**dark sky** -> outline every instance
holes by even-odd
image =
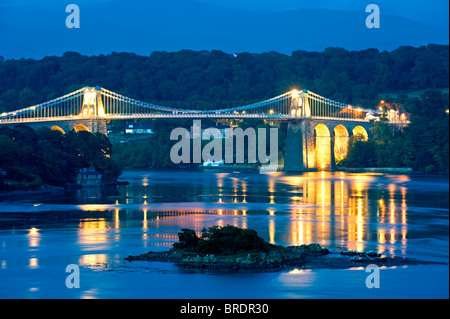
[[[289,0],[116,0],[0,0],[0,56],[7,58],[39,58],[49,55],[60,55],[66,51],[77,51],[84,54],[105,54],[115,51],[147,55],[154,51],[175,51],[183,49],[202,50],[222,50],[229,53],[242,52],[259,52],[276,51],[287,54],[296,50],[321,51],[326,47],[337,46],[352,50],[375,48],[382,50],[392,50],[401,45],[421,46],[431,43],[448,44],[448,16],[449,0],[406,1],[382,0],[331,0],[311,1]],[[381,12],[381,29],[368,29],[365,25],[365,6],[371,3],[378,4]],[[65,25],[66,13],[65,8],[70,2],[80,6],[80,29],[68,29]]]

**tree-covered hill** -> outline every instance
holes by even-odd
[[[0,112],[13,110],[46,101],[70,92],[81,87],[98,85],[136,99],[167,105],[197,108],[211,108],[237,105],[272,97],[285,92],[295,87],[306,88],[321,95],[347,103],[369,107],[377,105],[379,92],[418,90],[429,88],[449,88],[449,45],[431,45],[420,47],[401,47],[391,52],[372,49],[357,51],[348,51],[342,48],[328,48],[321,52],[296,51],[289,55],[272,52],[258,54],[242,53],[235,55],[217,51],[202,51],[154,52],[149,56],[141,56],[130,53],[113,53],[108,55],[84,56],[74,52],[67,52],[60,57],[52,56],[37,60],[30,59],[6,60],[0,57]]]

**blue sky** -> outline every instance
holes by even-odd
[[[420,46],[431,43],[448,44],[449,4],[447,0],[408,1],[402,0],[323,0],[319,1],[277,0],[118,0],[0,0],[0,56],[7,58],[39,58],[49,55],[60,55],[66,51],[76,51],[88,55],[115,52],[130,52],[147,55],[154,51],[175,51],[183,49],[202,50],[221,50],[229,53],[240,52],[259,52],[276,51],[287,54],[296,50],[319,51],[331,46],[339,46],[351,50],[374,48],[381,50],[392,50],[402,45]],[[365,6],[373,2],[381,8],[381,29],[370,30],[365,27]],[[81,28],[76,30],[65,28],[65,6],[71,3],[79,5],[81,12]]]
[[[372,3],[378,5],[382,11],[382,13],[404,17],[413,20],[432,26],[448,27],[449,7],[449,0],[408,1],[404,0],[371,0],[367,1],[359,0],[317,0],[313,1],[291,0],[278,0],[280,1],[269,0],[198,0],[202,2],[228,7],[245,9],[250,10],[273,11],[280,11],[300,9],[323,9],[347,11],[358,11]]]

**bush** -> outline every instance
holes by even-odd
[[[197,248],[198,241],[200,240],[197,236],[194,230],[188,229],[181,229],[181,233],[178,233],[179,242],[174,244],[173,246],[175,250],[182,250],[195,251]]]
[[[262,238],[258,236],[256,231],[249,229],[244,229],[229,225],[225,226],[226,227],[214,226],[207,228],[203,228],[201,238],[198,238],[193,230],[188,229],[184,229],[178,234],[180,242],[173,244],[174,250],[182,250],[205,253],[233,254],[254,251],[267,251],[274,246],[266,242]]]

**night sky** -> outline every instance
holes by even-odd
[[[288,54],[295,50],[320,51],[327,47],[343,47],[349,50],[376,48],[380,50],[393,50],[402,45],[420,46],[431,43],[448,44],[448,16],[449,4],[447,0],[407,1],[377,0],[372,1],[350,0],[337,1],[333,0],[311,1],[287,0],[145,0],[120,1],[116,0],[1,0],[0,5],[0,56],[7,58],[40,58],[50,55],[60,55],[67,51],[75,51],[89,55],[115,52],[132,52],[147,56],[153,51],[177,51],[182,49],[201,50],[220,50],[230,53],[275,51]],[[366,15],[365,8],[370,2],[380,6],[381,24],[379,29],[368,29],[365,24]],[[65,8],[70,2],[80,6],[80,29],[68,29],[65,24],[66,15]]]

